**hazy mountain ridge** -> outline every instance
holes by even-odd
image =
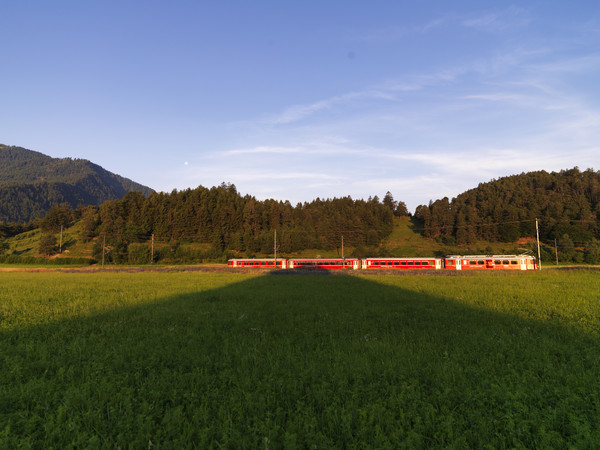
[[[23,223],[44,216],[54,203],[68,203],[73,209],[79,205],[99,205],[108,200],[120,199],[129,191],[138,191],[148,196],[153,190],[126,178],[116,175],[85,159],[53,158],[38,152],[19,147],[0,145],[0,221]]]

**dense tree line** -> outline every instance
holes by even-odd
[[[11,147],[0,145],[0,220],[7,222],[27,223],[36,218],[43,217],[54,204],[68,203],[72,209],[80,205],[99,205],[108,200],[122,198],[128,191],[139,191],[148,196],[153,190],[127,179],[111,173],[87,160],[64,158],[52,158],[40,153],[18,147]]]
[[[477,188],[465,192],[451,200],[444,198],[416,208],[415,217],[421,223],[425,237],[436,238],[446,243],[460,245],[473,243],[479,240],[507,242],[513,242],[522,237],[532,237],[536,235],[535,220],[539,219],[540,240],[552,244],[555,239],[559,248],[573,260],[577,259],[575,251],[577,247],[587,249],[578,255],[593,254],[600,238],[600,173],[589,169],[583,172],[576,168],[555,172],[538,171],[506,177],[480,184]]]
[[[227,250],[249,255],[257,253],[274,253],[274,233],[276,229],[278,251],[283,253],[299,251],[308,248],[339,249],[343,238],[346,245],[359,248],[378,245],[392,231],[394,214],[402,214],[406,207],[402,202],[396,202],[388,192],[385,205],[376,197],[366,200],[354,200],[349,197],[322,200],[318,198],[310,203],[298,203],[295,207],[288,201],[265,200],[260,201],[249,195],[241,196],[234,185],[222,183],[219,187],[190,189],[168,193],[156,193],[146,196],[138,192],[127,193],[121,200],[107,201],[98,207],[90,206],[71,210],[68,204],[56,205],[37,223],[44,233],[53,233],[74,220],[80,220],[80,234],[83,239],[89,241],[97,237],[95,255],[100,258],[104,244],[111,248],[111,257],[119,261],[135,259],[146,260],[148,245],[135,245],[151,241],[171,243],[168,252],[194,260],[200,255],[184,255],[185,251],[178,243],[210,243],[210,257],[221,255]],[[51,247],[49,238],[46,247]]]

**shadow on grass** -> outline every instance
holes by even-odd
[[[310,276],[260,276],[216,289],[165,298],[144,306],[126,307],[106,313],[17,329],[0,334],[2,377],[0,400],[0,447],[133,447],[201,448],[476,447],[593,447],[600,439],[600,347],[597,337],[577,333],[557,323],[545,323],[467,306],[450,300],[353,276],[322,276],[314,273]],[[169,282],[166,273],[157,282]]]

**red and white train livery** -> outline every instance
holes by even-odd
[[[459,255],[454,255],[445,257],[445,269],[464,270],[519,270],[523,271],[528,270],[538,270],[536,259],[528,255],[467,255],[463,256]]]
[[[348,259],[338,258],[316,258],[264,259],[230,259],[227,264],[231,267],[297,269],[318,269],[341,270],[345,269],[360,270],[378,269],[389,270],[486,270],[517,270],[522,271],[537,270],[538,266],[535,257],[527,255],[451,255],[444,258],[426,257],[366,258],[361,259],[353,258]]]

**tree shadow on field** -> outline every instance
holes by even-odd
[[[311,276],[258,276],[220,288],[165,298],[136,307],[125,307],[101,314],[5,331],[1,336],[2,385],[9,387],[0,394],[0,447],[154,447],[201,448],[476,447],[593,447],[600,439],[600,348],[597,336],[584,334],[554,321],[532,320],[466,305],[451,298],[440,297],[355,276]],[[169,274],[159,274],[152,283],[168,282]],[[431,283],[434,277],[423,277],[423,283]]]

